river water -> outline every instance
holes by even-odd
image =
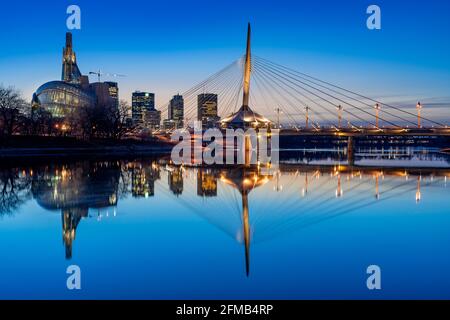
[[[436,150],[392,149],[388,150],[357,150],[354,161],[349,164],[344,153],[338,150],[293,150],[282,153],[280,167],[272,170],[256,167],[178,167],[171,164],[167,157],[135,159],[26,160],[0,164],[0,298],[50,299],[216,299],[294,299],[359,298],[363,299],[398,298],[450,298],[450,156]],[[75,264],[81,269],[81,290],[68,290],[66,268]],[[369,290],[366,284],[369,265],[378,265],[381,271],[381,290]]]

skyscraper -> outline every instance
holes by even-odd
[[[217,126],[217,122],[221,119],[218,115],[218,98],[217,94],[205,93],[198,95],[198,121],[201,121],[203,129],[211,128]]]
[[[154,109],[150,110],[145,110],[144,113],[144,128],[146,129],[153,130],[151,131],[160,129],[161,119],[161,111]]]
[[[134,124],[140,126],[144,126],[145,118],[147,113],[145,112],[156,111],[155,106],[155,96],[153,93],[136,91],[132,93],[132,119]]]
[[[172,120],[174,123],[176,128],[182,128],[183,126],[184,114],[184,100],[182,95],[175,95],[170,101],[168,111],[168,120]]]
[[[112,102],[118,109],[119,103],[119,92],[118,83],[116,82],[104,82],[108,87],[108,93],[109,97],[112,101]]]

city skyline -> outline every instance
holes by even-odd
[[[365,4],[355,1],[344,10],[333,4],[319,8],[315,5],[298,5],[283,1],[273,12],[265,11],[270,2],[263,2],[260,7],[245,4],[242,17],[232,12],[226,6],[210,5],[211,10],[222,8],[225,12],[212,27],[206,28],[200,23],[192,21],[200,14],[194,12],[202,2],[192,3],[190,9],[179,3],[173,13],[176,17],[184,12],[187,26],[182,31],[166,23],[155,23],[163,21],[157,16],[150,20],[148,26],[133,20],[131,13],[141,18],[142,12],[130,12],[130,8],[104,8],[101,15],[93,17],[91,11],[98,9],[95,5],[81,1],[82,19],[81,30],[73,30],[81,70],[86,74],[90,71],[102,69],[107,72],[126,74],[127,77],[118,79],[104,78],[103,81],[112,80],[119,82],[120,98],[131,102],[131,93],[137,90],[155,92],[157,97],[156,107],[160,108],[169,102],[172,96],[188,89],[242,54],[242,28],[249,19],[256,29],[254,44],[255,53],[311,74],[377,98],[381,97],[390,102],[414,103],[420,100],[427,104],[448,105],[449,98],[445,88],[450,79],[450,65],[445,55],[449,44],[442,39],[450,24],[437,16],[431,21],[430,13],[443,12],[449,5],[432,3],[424,7],[418,4],[410,4],[405,7],[383,1],[379,3],[383,11],[383,28],[379,31],[369,31],[365,26]],[[66,31],[65,24],[67,3],[61,3],[44,13],[38,5],[31,5],[35,16],[49,18],[38,20],[29,19],[41,36],[39,40],[41,45],[37,46],[36,39],[30,36],[27,23],[16,27],[17,37],[8,37],[0,56],[0,83],[14,86],[23,92],[27,100],[40,84],[58,78],[59,66],[53,62],[59,57],[62,45],[61,36]],[[113,28],[113,19],[119,18],[133,21],[122,30]],[[4,12],[22,10],[16,4],[6,3]],[[169,9],[165,4],[154,3],[154,9],[161,13]],[[149,5],[139,1],[135,1],[145,12]],[[4,23],[14,23],[2,15]],[[418,25],[410,21],[428,21]],[[296,18],[301,18],[302,23],[293,23]],[[335,23],[335,30],[330,30],[329,25]],[[134,42],[139,36],[142,41]],[[111,41],[114,35],[117,41]],[[6,29],[1,29],[2,36]]]
[[[299,311],[298,300],[407,300],[450,299],[450,201],[449,192],[450,170],[450,1],[336,0],[163,1],[151,0],[108,1],[66,0],[27,3],[8,1],[0,5],[0,228],[0,252],[5,263],[0,264],[0,300],[156,300],[152,313],[160,314],[160,302],[171,298],[170,304],[163,303],[163,314],[207,318],[245,316],[275,317]],[[277,300],[292,301],[279,306]]]

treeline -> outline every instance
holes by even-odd
[[[136,129],[132,124],[128,116],[129,106],[126,101],[120,101],[118,106],[110,106],[98,104],[94,106],[74,108],[72,110],[68,110],[64,118],[54,118],[50,112],[39,108],[33,109],[30,103],[23,98],[19,91],[11,87],[5,87],[0,85],[0,138],[6,138],[15,135],[63,136],[70,136],[85,140],[100,139],[121,139],[127,135],[133,133]]]

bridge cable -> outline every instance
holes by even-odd
[[[356,101],[369,107],[373,108],[374,106],[367,103],[359,99],[350,96],[336,90],[332,89],[314,81],[308,79],[295,74],[289,71],[286,71],[276,66],[272,66],[274,68],[281,72],[287,72],[292,75],[295,76],[299,77],[304,80],[314,84],[320,87],[345,97],[354,101]],[[384,109],[380,109],[380,111],[398,119],[402,120],[404,122],[414,125],[416,125],[416,123],[403,117],[399,116]],[[262,60],[259,57],[260,61]]]
[[[334,99],[339,101],[344,104],[348,105],[362,112],[371,116],[372,117],[373,115],[365,110],[353,104],[332,95],[322,90],[317,88],[297,79],[294,79],[297,81],[313,89]],[[285,74],[280,75],[280,73],[276,71],[270,66],[265,65],[262,67],[268,69],[274,74],[276,74],[290,83],[294,85],[303,89],[304,90],[337,107],[334,103],[309,91],[305,88],[286,78],[293,78]],[[368,123],[374,127],[378,127],[370,121],[364,119],[360,117],[353,113],[352,115],[357,118],[364,122]],[[379,119],[396,127],[400,127],[394,123],[380,117]],[[351,113],[346,109],[344,107],[343,112]]]
[[[260,57],[254,56],[261,60],[263,60],[273,65],[276,65],[289,71],[317,81],[325,84],[360,97],[361,98],[368,100],[393,109],[411,116],[416,117],[417,115],[413,113],[390,104],[384,103],[375,99],[366,96],[361,94],[344,88],[340,86],[335,85],[329,82],[321,80],[317,78],[290,68],[284,66],[279,64]],[[421,119],[425,120],[431,123],[444,127],[447,126],[443,124],[430,119],[429,118],[421,117]],[[312,82],[311,80],[308,81]]]

